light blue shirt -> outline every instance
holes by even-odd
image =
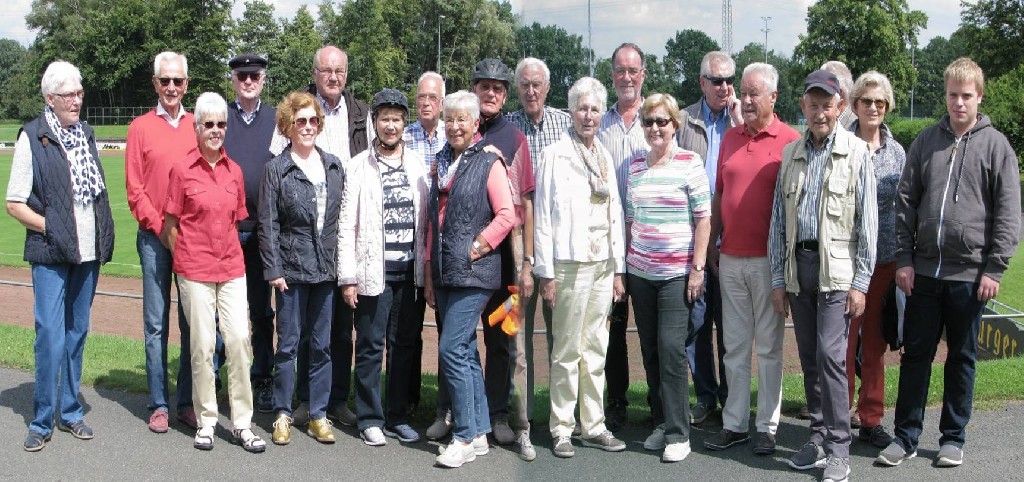
[[[706,98],[702,98],[701,103],[701,115],[705,125],[705,129],[708,147],[705,158],[705,167],[713,196],[716,181],[720,146],[725,133],[729,127],[728,122],[728,113],[725,108],[716,116],[706,102]]]

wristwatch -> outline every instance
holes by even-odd
[[[534,256],[524,256],[524,261],[530,264],[531,265],[535,265],[535,260]]]

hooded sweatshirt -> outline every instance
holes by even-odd
[[[947,114],[937,124],[925,129],[912,144],[899,186],[897,201],[897,261],[899,267],[913,266],[916,274],[951,281],[979,282],[982,274],[999,281],[1017,247],[1020,227],[1020,190],[1017,158],[1005,136],[993,127],[988,116],[979,114],[976,126],[957,139]]]

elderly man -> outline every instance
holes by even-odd
[[[405,128],[403,135],[405,147],[419,154],[423,158],[428,174],[434,164],[437,155],[446,143],[443,123],[440,122],[442,101],[446,93],[445,79],[437,72],[429,71],[421,75],[417,83],[417,92],[415,97],[417,121]],[[418,336],[416,344],[416,352],[413,356],[413,365],[409,380],[407,399],[409,405],[408,412],[411,414],[415,412],[420,401],[422,348],[422,336]],[[422,293],[422,287],[418,287],[415,312],[420,320],[425,318],[426,300]],[[444,434],[431,439],[441,438]],[[432,178],[428,177],[428,186]]]
[[[550,90],[550,70],[542,60],[528,56],[517,64],[515,75],[517,91],[522,108],[507,115],[508,120],[525,134],[529,146],[530,156],[535,168],[542,150],[558,140],[572,126],[570,116],[565,112],[546,105],[546,97]],[[529,433],[529,421],[533,418],[534,398],[533,335],[535,324],[535,317],[539,295],[535,292],[525,301],[525,323],[516,336],[516,361],[513,379],[517,421],[524,432]],[[551,327],[551,308],[541,302],[545,326]],[[534,285],[539,281],[534,277]]]
[[[638,46],[632,43],[623,43],[612,52],[612,81],[617,100],[603,117],[597,137],[603,146],[610,152],[616,171],[620,199],[625,200],[628,180],[628,167],[631,161],[646,154],[649,148],[644,135],[639,112],[644,99],[641,92],[646,75],[644,54]],[[629,383],[628,355],[625,336],[628,320],[628,301],[624,295],[615,305],[610,316],[609,341],[606,358],[606,376],[608,391],[607,406],[605,412],[607,429],[617,432],[625,424],[628,402],[626,395]]]
[[[534,171],[526,136],[501,113],[508,93],[511,77],[509,68],[498,59],[489,58],[478,62],[473,70],[471,91],[479,98],[481,117],[479,131],[484,146],[491,146],[500,151],[508,169],[516,215],[516,225],[507,239],[503,259],[503,286],[518,284],[522,290],[522,296],[529,297],[533,290],[533,211]],[[487,316],[509,297],[509,292],[503,288],[496,291],[485,308],[483,315],[486,352],[485,383],[494,439],[501,444],[516,442],[519,454],[525,459],[533,460],[536,452],[529,438],[528,422],[524,420],[513,421],[521,431],[517,440],[509,424],[509,395],[512,387],[513,365],[515,357],[515,338],[504,333],[499,326],[489,326]]]
[[[276,110],[271,106],[263,106],[260,97],[266,81],[268,60],[251,53],[245,53],[232,58],[228,64],[231,69],[231,81],[236,97],[228,106],[227,120],[228,126],[224,140],[224,148],[228,156],[239,165],[243,173],[247,211],[251,217],[236,224],[246,269],[247,297],[251,327],[252,362],[250,373],[256,409],[267,414],[272,411],[273,380],[272,375],[274,348],[274,312],[271,306],[271,289],[263,276],[263,264],[260,257],[258,236],[255,235],[258,214],[257,203],[265,164],[271,160],[270,145],[274,135]]]
[[[768,455],[775,452],[782,394],[784,318],[774,312],[770,298],[772,277],[767,252],[767,243],[775,185],[784,147],[801,136],[796,131],[781,121],[773,111],[777,98],[778,71],[770,64],[752,63],[744,69],[741,86],[741,107],[744,124],[728,129],[722,141],[712,208],[712,240],[722,238],[719,247],[711,240],[708,265],[713,269],[716,265],[722,293],[722,326],[718,331],[724,342],[724,367],[722,383],[728,383],[728,394],[722,409],[723,430],[703,443],[709,450],[720,450],[749,441],[751,355],[756,342],[758,363],[757,437],[753,450],[755,454]]]
[[[320,104],[325,114],[323,130],[316,140],[316,145],[325,151],[337,156],[343,163],[368,148],[374,136],[368,106],[355,98],[346,88],[348,71],[348,57],[344,51],[333,45],[328,45],[315,52],[312,73],[314,81],[307,89]],[[339,291],[335,296],[334,318],[331,331],[332,386],[327,413],[328,418],[345,426],[354,426],[357,418],[347,405],[350,390],[353,352],[353,310],[345,303]],[[296,392],[301,405],[293,412],[293,424],[304,425],[308,418],[308,380],[299,376]],[[301,372],[308,368],[308,350],[301,348],[309,345],[301,342],[296,368]],[[280,153],[285,144],[276,140],[272,150],[275,154]]]
[[[853,75],[847,65],[841,61],[833,60],[825,63],[821,66],[821,70],[827,71],[835,75],[839,82],[841,102],[840,107],[841,112],[838,121],[841,126],[846,129],[850,128],[856,119],[856,117],[849,102],[849,97],[852,91],[854,83]]]
[[[823,481],[846,481],[850,472],[849,459],[850,431],[848,388],[845,364],[849,320],[862,314],[874,265],[877,234],[877,212],[874,174],[867,144],[837,124],[840,108],[839,83],[834,74],[818,69],[806,78],[800,104],[808,123],[808,133],[785,147],[775,189],[768,243],[772,280],[772,304],[778,315],[787,316],[791,305],[810,418],[810,441],[789,459],[789,465],[798,471],[824,466]]]
[[[182,55],[167,51],[156,55],[152,83],[159,98],[156,108],[132,121],[127,132],[125,163],[127,196],[130,211],[138,222],[137,245],[143,277],[143,321],[146,356],[146,370],[149,396],[148,409],[151,413],[148,424],[150,430],[157,433],[168,432],[167,346],[168,342],[172,254],[158,237],[163,228],[163,215],[171,167],[197,146],[193,116],[180,104],[188,88],[187,59]],[[189,328],[180,303],[177,314],[181,338],[181,350],[177,382],[177,419],[194,430],[198,427],[192,403],[192,381],[189,351]]]
[[[714,196],[721,143],[727,129],[743,122],[739,101],[736,96],[734,87],[735,75],[735,61],[725,52],[714,51],[706,53],[701,62],[699,84],[703,95],[700,100],[686,108],[686,118],[677,135],[679,146],[702,155],[710,184],[712,197]],[[716,267],[711,264],[707,278],[705,295],[695,305],[694,310],[703,310],[703,315],[696,313],[693,318],[695,325],[688,341],[687,354],[692,373],[696,400],[690,411],[690,423],[701,424],[720,406],[725,407],[728,391],[724,363],[725,348],[723,343],[721,297]],[[718,345],[718,375],[716,375],[712,322]],[[719,237],[712,237],[712,244],[717,243]]]
[[[947,348],[937,467],[951,467],[963,464],[963,448],[973,403],[977,341],[984,304],[998,294],[1002,276],[1018,246],[1020,223],[1020,193],[1017,156],[1003,134],[994,128],[989,117],[977,111],[984,95],[984,75],[980,67],[967,57],[953,61],[944,71],[947,113],[937,124],[924,130],[913,142],[898,189],[896,233],[898,245],[896,283],[908,296],[904,327],[904,348],[896,406],[894,441],[878,455],[877,463],[893,466],[915,456],[922,429],[932,364],[939,339],[945,334]]]

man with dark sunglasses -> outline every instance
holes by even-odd
[[[744,122],[735,90],[735,61],[726,52],[712,51],[704,56],[701,63],[699,83],[703,96],[695,103],[685,108],[685,120],[677,134],[680,147],[701,154],[705,161],[705,168],[714,196],[719,160],[719,150],[726,130]],[[721,295],[716,265],[709,263],[705,295],[695,305],[695,310],[703,311],[703,316],[693,315],[695,325],[687,343],[687,355],[692,373],[696,400],[690,411],[691,424],[701,424],[720,407],[724,408],[728,392],[724,361],[725,354],[722,325]],[[717,377],[713,340],[717,341],[718,352]],[[719,239],[712,239],[712,243],[717,243]]]
[[[247,296],[251,326],[252,362],[250,373],[255,409],[268,414],[273,410],[272,395],[273,384],[272,374],[273,360],[274,312],[271,306],[271,290],[263,275],[263,264],[260,257],[258,237],[255,233],[258,215],[257,202],[265,164],[271,160],[270,144],[275,130],[276,111],[274,107],[262,104],[260,97],[266,81],[268,60],[251,53],[244,53],[231,59],[228,64],[231,69],[231,82],[236,95],[235,101],[228,104],[227,123],[224,145],[227,155],[240,166],[244,179],[247,210],[251,217],[236,223],[246,271]]]
[[[168,432],[167,346],[168,342],[172,253],[158,238],[163,229],[164,209],[171,166],[186,157],[187,153],[197,147],[193,115],[187,112],[181,102],[188,88],[188,68],[185,56],[169,51],[158,54],[155,59],[152,83],[160,100],[155,109],[133,120],[128,129],[126,144],[126,183],[129,208],[139,224],[137,244],[143,278],[143,317],[150,418],[149,429],[157,433]],[[178,323],[181,334],[181,353],[177,382],[177,419],[192,429],[197,429],[197,424],[192,402],[192,375],[189,352],[189,328],[180,304],[178,308]]]

